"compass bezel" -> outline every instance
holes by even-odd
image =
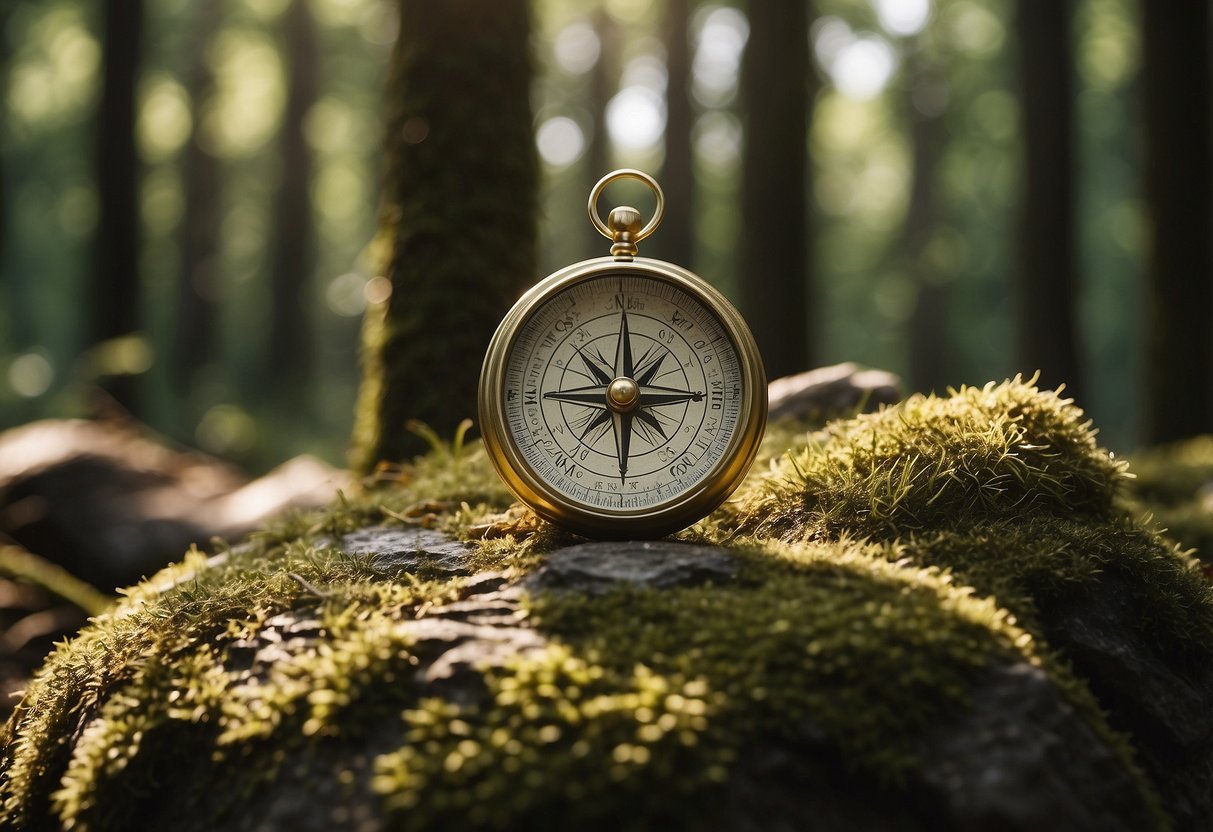
[[[543,518],[585,536],[608,539],[655,538],[685,528],[713,511],[736,489],[753,463],[766,426],[767,390],[765,373],[758,348],[744,319],[719,291],[688,269],[663,261],[639,257],[629,260],[605,257],[573,264],[548,276],[525,293],[503,319],[490,343],[482,370],[478,393],[478,409],[483,439],[490,461],[510,491]],[[567,496],[539,477],[526,459],[510,431],[504,410],[505,369],[524,325],[537,310],[554,297],[588,280],[615,275],[647,278],[672,285],[690,295],[718,320],[737,354],[742,386],[738,423],[723,455],[700,481],[668,502],[644,509],[610,509],[587,505]]]

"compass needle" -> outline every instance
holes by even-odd
[[[698,402],[704,398],[704,393],[700,391],[679,390],[674,388],[655,386],[642,386],[640,392],[640,407],[646,407],[663,406],[691,401]]]
[[[621,310],[621,321],[614,368],[616,377],[623,377],[632,378],[634,373],[629,329],[626,310]]]
[[[604,388],[594,386],[577,388],[566,391],[552,391],[544,394],[544,398],[569,403],[593,407],[607,408]]]
[[[665,206],[658,186],[648,175],[625,169],[605,177],[591,194],[590,209],[597,229],[612,239],[611,256],[584,261],[557,271],[529,290],[504,318],[487,350],[478,403],[486,451],[494,467],[517,497],[545,519],[591,537],[644,538],[664,535],[693,523],[718,506],[741,482],[757,451],[766,418],[765,380],[754,339],[738,313],[718,291],[683,267],[639,256],[636,245],[656,228]],[[616,208],[605,222],[595,207],[603,187],[619,178],[640,178],[657,196],[657,212],[644,224],[636,208]]]
[[[617,457],[621,485],[626,479],[632,430],[632,413],[618,413],[614,415],[613,423],[615,434]]]

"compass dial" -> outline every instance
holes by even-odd
[[[538,491],[540,501],[527,500],[542,514],[577,529],[607,536],[635,534],[633,518],[647,531],[669,531],[686,525],[711,510],[730,492],[751,461],[757,399],[755,385],[762,385],[761,410],[765,412],[765,383],[738,349],[739,333],[702,294],[715,291],[684,271],[676,280],[655,270],[612,265],[562,280],[526,305],[500,366],[489,411],[500,414],[501,436],[485,435],[491,447],[502,444],[526,486],[521,490],[502,472],[521,497]]]

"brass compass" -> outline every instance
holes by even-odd
[[[637,256],[637,245],[659,226],[665,210],[664,194],[652,176],[625,168],[608,174],[593,187],[587,208],[593,225],[612,242],[611,256],[582,261],[555,272],[531,288],[506,315],[490,343],[481,374],[478,405],[485,444],[494,467],[515,495],[542,517],[584,535],[603,538],[656,537],[686,527],[712,511],[737,487],[752,463],[765,427],[767,404],[766,380],[759,352],[745,321],[721,293],[690,271],[667,262]],[[596,209],[600,194],[611,183],[624,178],[640,180],[654,192],[657,207],[646,226],[635,207],[615,207],[604,224]]]

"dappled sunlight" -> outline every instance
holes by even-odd
[[[278,126],[284,99],[283,70],[280,58],[272,40],[266,35],[251,29],[232,29],[222,32],[210,53],[210,59],[216,78],[216,93],[203,115],[201,139],[209,150],[217,156],[230,158],[246,156],[258,150],[272,138]]]
[[[873,5],[882,26],[889,34],[904,37],[909,37],[919,34],[928,24],[932,11],[932,0],[874,0]]]
[[[55,379],[54,368],[45,352],[37,350],[22,354],[13,359],[9,366],[7,376],[10,387],[18,395],[24,398],[36,398],[46,393]]]
[[[579,159],[585,148],[585,139],[582,129],[574,120],[565,116],[555,116],[543,122],[538,129],[536,136],[537,149],[545,162],[550,166],[558,168],[566,167]]]
[[[1008,232],[1023,185],[1020,94],[1014,69],[1015,31],[1006,4],[989,0],[821,0],[806,35],[812,62],[807,188],[812,204],[810,257],[820,360],[861,359],[905,373],[906,343],[925,278],[950,289],[955,378],[1011,370],[1013,236]],[[205,406],[179,425],[171,365],[181,286],[191,286],[215,313],[213,363],[227,375],[225,398],[196,395],[210,407],[240,392],[255,417],[280,211],[279,190],[298,176],[284,165],[284,113],[293,73],[286,52],[292,0],[240,0],[222,10],[209,37],[199,8],[178,4],[149,10],[134,126],[140,165],[137,197],[147,342],[158,359],[145,374],[153,423],[173,436],[191,438]],[[547,0],[534,8],[534,141],[545,179],[541,216],[544,265],[555,267],[588,254],[586,231],[567,206],[581,202],[599,164],[639,166],[664,179],[668,140],[684,130],[693,160],[691,267],[737,298],[748,276],[738,254],[747,218],[739,211],[748,129],[743,70],[751,25],[743,6],[716,0],[690,4],[685,21],[687,88],[669,90],[667,4],[614,0],[592,7]],[[98,12],[77,0],[18,0],[8,25],[10,52],[3,116],[6,209],[1,268],[19,281],[2,299],[18,321],[0,328],[1,401],[74,413],[73,372],[84,345],[82,295],[89,276],[103,206],[94,171],[95,109],[100,91],[102,48]],[[303,117],[312,234],[310,264],[300,280],[326,375],[353,365],[367,277],[381,270],[372,245],[380,192],[384,68],[398,28],[397,7],[377,0],[308,0],[314,24],[316,85]],[[1128,0],[1084,0],[1076,6],[1073,37],[1081,175],[1082,319],[1100,410],[1113,413],[1112,434],[1127,438],[1135,418],[1116,377],[1142,344],[1139,279],[1150,237],[1135,141],[1124,129],[1137,118],[1132,97],[1142,65],[1139,28]],[[910,267],[904,249],[915,181],[913,119],[936,122],[930,225]],[[326,416],[311,429],[331,447],[349,426]],[[671,116],[670,101],[686,92],[690,116]],[[348,413],[354,402],[324,400],[324,413]],[[190,213],[201,198],[213,199],[212,219]],[[352,397],[348,368],[340,385],[315,383]],[[29,374],[39,361],[49,362],[51,375]],[[6,377],[15,365],[22,383]]]
[[[709,5],[698,11],[694,23],[697,27],[695,38],[696,49],[692,67],[692,88],[695,99],[705,107],[722,107],[728,105],[736,96],[739,80],[742,53],[748,36],[748,24],[744,15],[734,7]]]
[[[829,75],[838,91],[847,97],[862,101],[873,99],[881,93],[890,81],[897,67],[898,59],[890,44],[881,37],[872,33],[856,32],[842,19],[835,17],[825,17],[814,28],[814,45],[818,60]]]
[[[90,33],[80,12],[65,3],[54,3],[30,26],[18,52],[8,87],[7,106],[17,121],[18,132],[24,129],[51,129],[76,117],[80,107],[88,103],[95,94],[100,51],[96,38]],[[28,9],[27,14],[36,15],[34,11]]]
[[[144,158],[151,163],[160,162],[178,152],[190,137],[193,127],[188,93],[182,85],[170,77],[160,76],[148,79],[143,85],[142,105],[138,112],[137,135],[140,149]]]
[[[584,20],[576,20],[561,30],[553,42],[553,53],[561,69],[572,75],[581,75],[591,70],[598,61],[601,53],[601,44],[599,38],[592,25]]]

